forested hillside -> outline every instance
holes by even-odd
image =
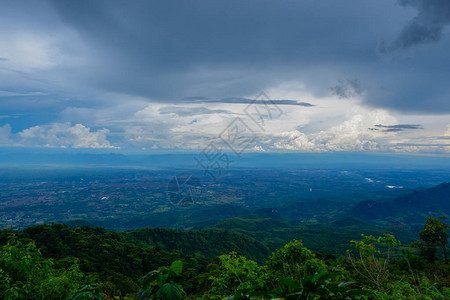
[[[433,188],[425,189],[419,189],[409,194],[401,196],[390,201],[383,202],[371,200],[366,200],[359,203],[351,210],[351,215],[363,219],[377,222],[381,224],[387,224],[407,228],[417,229],[424,220],[430,216],[448,216],[450,213],[450,182],[448,183],[443,183]]]
[[[449,212],[450,183],[446,183],[433,188],[405,192],[393,199],[382,201],[365,201],[358,203],[346,211],[336,202],[323,199],[307,204],[296,204],[252,210],[235,205],[225,204],[207,207],[192,207],[184,211],[188,219],[183,227],[200,229],[145,228],[123,231],[111,231],[82,220],[69,221],[66,225],[57,223],[37,225],[20,230],[4,229],[0,231],[0,296],[5,299],[214,299],[269,299],[274,298],[297,299],[447,299],[450,295],[450,267],[448,263],[448,227],[445,217]],[[174,218],[163,222],[173,222],[180,217],[168,211],[164,215]]]
[[[376,235],[381,235],[387,232],[394,234],[407,244],[415,240],[415,234],[393,227],[385,227],[373,226],[363,222],[358,219],[347,218],[341,219],[331,223],[313,224],[299,224],[282,219],[260,218],[230,218],[219,223],[209,228],[226,230],[243,233],[254,238],[263,243],[272,250],[281,247],[292,239],[301,239],[306,246],[314,251],[338,255],[344,255],[348,247],[348,241],[358,238],[361,233]]]
[[[396,298],[445,299],[450,296],[450,266],[445,261],[448,225],[440,219],[429,218],[412,247],[402,243],[390,233],[382,234],[378,237],[363,234],[371,227],[361,226],[358,220],[348,219],[335,223],[336,231],[330,232],[331,227],[303,228],[283,228],[286,224],[282,220],[249,218],[245,219],[232,219],[217,225],[215,229],[183,231],[168,229],[144,229],[122,232],[114,232],[96,227],[71,228],[64,224],[54,224],[33,226],[22,231],[0,230],[1,253],[0,258],[0,296],[6,299],[222,299],[234,295],[234,299],[267,299],[274,298],[297,299],[365,299]],[[304,238],[310,243],[315,238],[315,245],[325,249],[347,237],[356,237],[346,242],[347,253],[343,252],[338,255],[308,250],[305,243],[295,240]],[[248,230],[235,230],[233,223]],[[263,215],[267,216],[268,211],[263,211]],[[282,242],[290,238],[292,242]],[[356,234],[358,225],[360,233]],[[372,228],[372,232],[380,230]]]

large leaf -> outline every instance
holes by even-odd
[[[163,286],[166,282],[166,281],[169,276],[168,274],[159,273],[156,279],[157,281],[158,286]]]
[[[178,260],[172,263],[170,267],[170,270],[178,276],[181,275],[183,269],[183,265],[182,261]]]
[[[103,296],[96,285],[85,285],[78,289],[78,290],[75,294],[66,298],[66,300],[85,300],[89,299],[96,300],[102,300]]]
[[[154,288],[155,287],[153,287],[148,289],[142,290],[139,291],[137,300],[145,300],[149,299],[153,292]]]
[[[157,295],[159,297],[166,300],[174,300],[183,299],[185,293],[181,285],[170,283],[166,283],[158,290]]]
[[[141,285],[142,288],[146,288],[150,286],[151,284],[157,277],[160,273],[159,271],[155,270],[148,273],[143,277],[140,279]]]

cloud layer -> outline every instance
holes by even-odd
[[[111,145],[106,136],[109,134],[109,130],[105,129],[100,129],[96,131],[92,131],[81,124],[77,124],[72,126],[68,123],[55,123],[47,126],[35,126],[24,130],[18,133],[22,143],[26,144],[30,143],[35,146],[70,148],[118,148]]]
[[[391,45],[388,50],[392,51],[400,49],[407,49],[417,45],[436,42],[442,38],[445,27],[450,25],[450,2],[445,0],[400,0],[399,4],[406,7],[412,7],[417,9],[418,13],[402,30],[396,40]]]
[[[269,122],[271,126],[255,149],[263,150],[330,151],[382,151],[395,148],[397,144],[433,144],[433,136],[443,136],[448,122],[443,123],[450,113],[450,68],[445,67],[450,58],[450,5],[448,0],[308,1],[231,0],[227,1],[192,0],[182,1],[70,1],[50,0],[37,2],[24,0],[5,3],[0,13],[0,112],[0,144],[5,145],[102,148],[200,148],[219,133],[235,117],[245,115],[244,109],[260,91],[265,90],[285,113],[281,119]]]

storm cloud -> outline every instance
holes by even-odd
[[[397,38],[390,47],[390,50],[404,49],[412,47],[418,44],[436,42],[442,38],[444,28],[450,24],[450,2],[446,0],[399,0],[399,4],[406,7],[412,7],[417,9],[418,13],[402,30]]]
[[[369,105],[406,111],[437,112],[449,112],[448,89],[443,78],[449,77],[448,70],[435,70],[430,67],[442,59],[448,59],[448,47],[436,44],[429,52],[414,57],[411,61],[394,65],[381,63],[375,52],[379,39],[389,40],[393,31],[401,32],[390,48],[406,48],[424,41],[431,40],[445,42],[442,33],[448,22],[449,1],[402,0],[398,4],[394,1],[294,1],[206,1],[61,1],[46,1],[42,6],[30,1],[12,4],[2,14],[7,14],[2,28],[15,28],[15,22],[20,23],[21,34],[10,29],[11,38],[19,47],[25,38],[35,48],[31,57],[25,55],[28,50],[22,47],[19,51],[0,52],[10,65],[2,77],[5,90],[17,90],[18,76],[22,88],[58,92],[60,97],[83,98],[71,93],[75,90],[111,92],[145,97],[154,101],[177,102],[186,97],[197,95],[216,98],[248,97],[288,81],[296,81],[314,96],[323,97],[330,94],[330,86],[334,87],[331,92],[343,98],[359,96],[365,86],[365,102]],[[15,80],[7,80],[18,59],[15,55],[22,52],[30,63],[19,67],[29,75],[37,68],[45,69],[39,84],[15,73]],[[412,7],[419,12],[412,20],[407,7]],[[33,40],[22,33],[28,31],[37,32]],[[352,74],[353,80],[334,84]],[[58,82],[59,86],[47,86],[49,81]],[[412,66],[416,73],[404,75]],[[425,72],[430,79],[424,80]]]
[[[222,113],[223,114],[230,113],[230,111],[221,109],[213,110],[203,107],[187,108],[189,107],[164,107],[157,110],[162,114],[175,114],[181,116],[190,116],[206,114],[218,114]]]
[[[334,86],[330,88],[333,94],[337,95],[340,98],[351,98],[361,96],[363,92],[363,89],[358,81],[359,80],[344,80],[346,81],[339,80],[337,85]]]
[[[206,103],[218,103],[241,104],[265,104],[269,101],[277,105],[290,105],[307,107],[311,107],[316,106],[310,103],[296,100],[292,100],[270,99],[271,100],[265,99],[262,100],[258,99],[254,99],[242,98],[238,97],[234,98],[212,99],[204,97],[189,97],[184,99],[189,102],[191,101],[195,103],[195,102]]]
[[[125,132],[137,132],[136,136],[145,137],[138,131],[149,123],[168,127],[150,132],[169,132],[174,123],[181,121],[209,128],[208,122],[231,118],[240,113],[238,104],[248,104],[262,91],[268,92],[275,103],[283,107],[290,119],[283,122],[289,132],[305,127],[309,130],[322,130],[346,121],[353,108],[380,110],[397,115],[434,116],[450,114],[450,69],[446,64],[450,59],[450,39],[447,33],[450,22],[450,2],[445,0],[390,0],[368,1],[349,0],[299,1],[240,0],[218,1],[203,0],[127,1],[107,0],[87,1],[44,0],[39,2],[22,0],[2,3],[0,15],[0,112],[4,116],[16,115],[21,117],[1,119],[0,126],[7,126],[12,135],[40,125],[40,140],[48,140],[49,124],[69,124],[60,130],[70,130],[79,123],[86,127],[80,134],[119,137]],[[419,128],[377,127],[372,124],[394,122],[416,122],[408,120],[381,120],[359,126],[358,130],[372,134],[387,132],[412,131]],[[178,122],[176,129],[190,131]],[[317,125],[308,124],[315,117]]]
[[[406,130],[414,130],[423,129],[423,127],[421,125],[417,124],[405,124],[387,125],[378,124],[374,126],[376,127],[374,128],[368,128],[371,130],[380,130],[384,132],[400,132]]]

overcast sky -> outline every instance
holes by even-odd
[[[230,125],[239,120],[256,137],[246,147],[247,151],[284,151],[307,152],[351,151],[450,153],[450,0],[364,0],[204,1],[19,1],[0,0],[0,147],[108,148],[126,150],[201,150],[212,141],[222,140]],[[261,127],[248,110],[266,108],[269,102],[274,113],[266,118]]]

